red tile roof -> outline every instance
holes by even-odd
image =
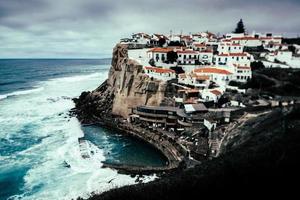
[[[179,54],[197,54],[198,52],[197,51],[189,50],[177,50],[179,51],[175,51]]]
[[[236,64],[232,64],[239,69],[246,69],[251,70],[251,67],[247,66],[241,66]]]
[[[209,67],[211,68],[200,68],[194,69],[194,72],[197,73],[207,73],[218,74],[231,75],[232,73],[226,70],[222,69],[215,68]]]
[[[168,37],[162,34],[152,34],[161,39],[162,38],[168,40]]]
[[[210,92],[218,96],[222,94],[223,93],[218,90],[211,90]]]
[[[205,80],[209,80],[209,76],[204,75],[200,75],[192,74],[191,76],[194,78],[196,78],[196,80],[200,80],[204,81]]]
[[[198,52],[200,53],[213,53],[213,50],[209,50],[208,49],[204,50]]]
[[[222,53],[218,55],[220,56],[228,56],[237,57],[244,56],[248,56],[248,54],[244,52],[242,53],[232,53],[226,54]]]
[[[170,69],[158,68],[156,67],[146,66],[145,69],[148,70],[154,71],[156,73],[175,73],[175,71]]]
[[[249,36],[244,36],[246,37],[239,37],[231,38],[231,40],[259,40],[259,38],[257,38]]]
[[[206,44],[202,43],[200,44],[194,44],[194,46],[199,47],[206,47]]]
[[[171,48],[166,48],[156,47],[158,48],[153,48],[147,51],[148,52],[153,52],[166,53],[174,50]]]

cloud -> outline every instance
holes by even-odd
[[[154,0],[148,1],[140,0],[27,0],[0,0],[0,57],[110,57],[113,46],[121,37],[129,36],[132,32],[142,31],[151,33],[158,32],[167,33],[171,30],[176,33],[182,32],[186,33],[210,30],[217,33],[225,33],[233,30],[237,21],[243,17],[248,32],[254,30],[263,32],[270,31],[287,35],[295,35],[300,33],[300,21],[298,20],[300,11],[300,1],[296,0],[254,0],[250,1],[236,0]]]

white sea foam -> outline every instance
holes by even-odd
[[[5,99],[9,97],[23,95],[31,94],[32,93],[39,92],[45,89],[43,87],[39,87],[37,88],[27,90],[23,90],[17,91],[2,95],[0,95],[0,100],[3,99]]]
[[[69,82],[82,81],[94,78],[98,78],[97,79],[101,78],[103,74],[99,73],[92,73],[94,74],[82,75],[72,76],[68,77],[64,77],[60,78],[50,79],[52,81],[58,82],[62,81],[65,82]],[[104,74],[106,74],[105,72]]]
[[[107,76],[107,72],[80,76],[53,79],[40,83],[40,88],[43,88],[43,92],[35,93],[39,91],[37,90],[18,93],[13,93],[18,95],[27,94],[26,98],[12,98],[5,102],[0,102],[0,119],[1,123],[0,130],[0,137],[5,138],[13,143],[30,133],[31,140],[42,138],[40,142],[33,144],[27,148],[8,157],[4,156],[0,157],[0,163],[3,168],[11,169],[16,166],[31,166],[24,178],[24,184],[23,193],[11,197],[11,199],[71,199],[75,199],[80,196],[86,198],[93,192],[100,193],[115,187],[130,184],[135,184],[135,179],[127,175],[123,175],[119,174],[114,170],[106,168],[101,168],[101,162],[105,159],[103,151],[91,143],[87,146],[95,153],[88,159],[82,158],[78,142],[78,138],[84,136],[78,121],[75,117],[70,119],[58,114],[68,112],[74,105],[70,98],[75,97],[79,95],[82,91],[95,89]],[[30,129],[30,132],[21,135],[17,133],[24,129]],[[155,176],[145,178],[145,182],[155,179]],[[48,98],[57,99],[49,104]],[[69,98],[60,98],[63,96],[71,97]],[[70,167],[65,167],[66,162]]]

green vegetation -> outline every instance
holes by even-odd
[[[245,27],[242,19],[240,19],[240,20],[237,24],[237,26],[234,32],[232,33],[245,33]]]
[[[167,61],[168,63],[172,63],[176,62],[178,58],[178,54],[176,52],[172,51],[171,51],[167,53]]]
[[[282,42],[286,44],[296,44],[300,45],[300,37],[296,37],[298,38],[283,38]]]
[[[251,65],[251,70],[253,71],[261,69],[264,69],[265,68],[264,64],[260,61],[254,61],[256,62],[251,62],[250,67]]]

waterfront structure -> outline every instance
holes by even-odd
[[[143,122],[150,126],[163,127],[175,127],[177,123],[177,112],[178,108],[174,107],[166,106],[138,106],[137,108],[133,109],[134,117],[137,122]]]
[[[208,110],[204,104],[200,103],[201,104],[185,104],[183,109],[179,109],[177,110],[177,114],[178,120],[177,118],[178,126],[181,127],[190,127],[194,126],[196,127],[203,126],[204,124],[205,114],[206,112],[207,114]]]
[[[184,108],[165,106],[139,106],[133,110],[134,115],[132,116],[137,123],[144,123],[152,127],[180,128],[185,127],[200,126],[204,124],[205,115],[208,111],[204,104],[200,103],[201,104],[184,104]]]

